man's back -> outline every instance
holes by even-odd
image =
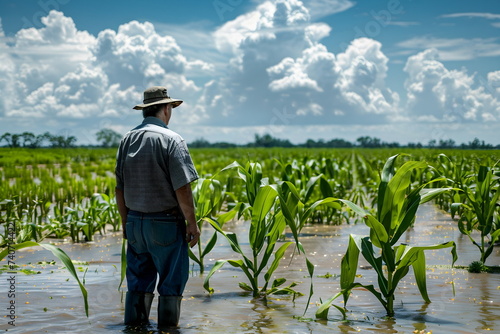
[[[197,176],[193,166],[184,140],[176,133],[170,130],[159,120],[153,117],[147,117],[142,124],[126,134],[121,143],[118,151],[116,172],[119,187],[121,186],[125,193],[125,201],[131,210],[143,212],[158,212],[167,210],[177,206],[177,201],[175,197],[175,190],[182,186],[195,180]]]

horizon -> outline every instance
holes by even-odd
[[[383,147],[390,147],[395,148],[400,147],[405,148],[458,148],[467,147],[473,145],[479,145],[483,148],[488,149],[500,149],[500,143],[488,142],[477,137],[465,142],[456,142],[450,138],[437,140],[431,140],[425,143],[419,142],[410,142],[402,143],[397,141],[389,142],[384,141],[377,137],[365,136],[358,137],[355,141],[350,141],[343,138],[320,138],[316,140],[307,137],[303,142],[292,142],[285,138],[274,137],[267,133],[261,135],[255,132],[253,141],[237,144],[226,141],[211,141],[202,137],[196,138],[190,141],[186,141],[189,146],[196,145],[195,148],[216,147],[221,147],[220,145],[230,144],[236,147],[265,147],[263,146],[252,146],[269,136],[267,139],[278,145],[268,147],[288,147],[287,143],[295,147],[329,148],[322,146],[316,146],[326,144],[333,141],[340,141],[350,144],[354,147],[376,148]],[[62,136],[54,135],[48,132],[36,134],[29,132],[18,134],[6,132],[7,133],[0,133],[0,147],[5,148],[51,148],[50,144],[31,147],[25,143],[33,140],[26,140],[23,135],[26,134],[33,139],[37,137],[47,137],[47,135],[64,139],[70,138],[72,136]],[[81,144],[76,141],[64,148],[77,147],[118,147],[108,143],[109,146],[103,146],[102,141],[97,139],[95,143],[87,143]],[[2,136],[7,135],[17,135],[23,141],[18,141],[18,146],[13,146]],[[363,146],[362,138],[375,142],[375,146]],[[40,142],[46,142],[50,139],[44,138]],[[345,146],[331,146],[331,148],[340,148]],[[204,146],[197,146],[204,142]],[[306,146],[308,145],[317,145],[315,146]],[[116,135],[121,135],[115,132]],[[310,143],[311,140],[315,143]]]

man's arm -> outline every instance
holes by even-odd
[[[195,214],[194,208],[194,204],[190,182],[175,191],[178,202],[184,216],[187,221],[187,231],[186,240],[189,244],[190,248],[191,247],[195,246],[198,242],[200,235],[200,231],[197,224]]]
[[[125,204],[124,193],[122,189],[115,188],[115,195],[119,213],[121,217],[122,226],[123,234],[123,238],[127,239],[126,232],[126,226],[128,209]]]

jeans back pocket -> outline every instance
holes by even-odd
[[[155,219],[152,221],[151,230],[152,234],[151,239],[153,243],[162,246],[168,246],[174,243],[178,240],[178,232],[177,221],[172,219],[168,220],[164,219]]]

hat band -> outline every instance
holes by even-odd
[[[164,96],[162,97],[158,97],[150,98],[143,100],[143,104],[146,104],[162,100],[166,99],[170,99],[170,97],[168,96]]]

